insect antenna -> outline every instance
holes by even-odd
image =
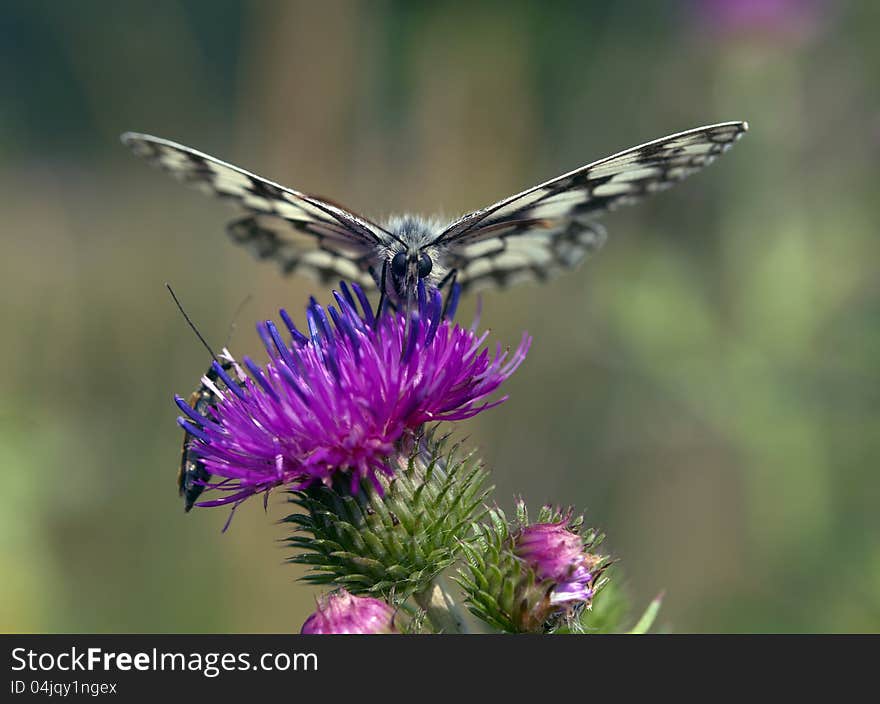
[[[175,293],[170,284],[166,283],[165,285],[179,310],[190,327],[215,361],[219,362],[217,356],[195,325],[186,312]]]

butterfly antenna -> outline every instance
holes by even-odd
[[[165,285],[181,313],[186,321],[197,337],[208,351],[214,360],[218,361],[215,353],[197,328],[184,309],[178,298],[169,283],[166,283]]]

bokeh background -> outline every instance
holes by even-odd
[[[694,126],[731,119],[749,119],[751,132],[717,164],[667,194],[605,218],[611,237],[603,251],[579,270],[547,284],[484,294],[484,320],[498,340],[514,343],[525,328],[536,338],[527,362],[509,384],[510,401],[465,428],[494,473],[498,501],[509,509],[516,491],[533,503],[576,504],[604,532],[635,610],[665,589],[661,625],[672,631],[880,631],[880,201],[880,3],[781,0],[682,0],[678,2],[239,2],[235,1],[5,2],[0,5],[0,238],[0,307],[4,368],[0,397],[0,630],[16,632],[295,632],[313,606],[314,592],[295,582],[300,568],[284,564],[283,498],[243,505],[225,535],[226,509],[183,510],[174,488],[181,439],[171,394],[191,391],[209,360],[162,288],[170,281],[209,340],[220,346],[243,299],[230,347],[262,359],[252,324],[282,306],[301,311],[313,283],[286,278],[229,244],[222,230],[230,212],[133,159],[117,140],[124,130],[146,131],[188,144],[295,187],[329,196],[377,218],[405,210],[455,216],[622,148]]]

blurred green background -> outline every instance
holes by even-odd
[[[224,535],[225,508],[184,512],[174,489],[181,437],[171,396],[192,390],[209,361],[162,288],[170,281],[209,340],[221,345],[238,304],[251,295],[231,341],[233,352],[261,354],[252,323],[282,306],[301,311],[314,284],[281,276],[228,243],[222,228],[231,211],[184,188],[130,156],[117,137],[131,129],[175,139],[299,189],[325,194],[375,218],[405,210],[454,216],[636,143],[714,121],[748,119],[751,132],[717,164],[668,193],[605,218],[611,240],[593,261],[552,283],[484,294],[484,320],[498,340],[514,343],[525,328],[535,337],[532,353],[509,385],[510,402],[470,422],[465,429],[494,472],[498,501],[508,510],[517,491],[531,503],[576,504],[604,531],[637,607],[666,589],[660,623],[675,631],[880,631],[880,198],[880,4],[784,0],[518,3],[140,1],[132,2],[6,2],[0,4],[0,205],[3,209],[0,306],[5,371],[0,398],[0,630],[19,632],[295,632],[312,608],[314,592],[294,582],[300,569],[283,563],[282,497],[245,503]]]

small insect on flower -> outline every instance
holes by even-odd
[[[226,387],[213,363],[203,376],[199,386],[190,396],[187,402],[181,401],[179,405],[186,403],[186,414],[189,418],[178,417],[178,423],[184,430],[184,435],[177,481],[179,495],[185,499],[184,512],[189,512],[204,490],[211,477],[196,451],[196,441],[199,435],[203,433],[203,421],[209,419],[220,395]],[[170,285],[165,285],[185,320],[228,379],[233,378],[237,384],[243,385],[245,376],[227,349],[223,348],[219,356],[215,354],[186,312]]]
[[[244,213],[228,225],[229,236],[258,258],[276,261],[284,274],[302,271],[324,282],[340,276],[366,287],[377,286],[382,296],[408,310],[414,303],[419,281],[430,291],[458,282],[464,289],[505,285],[525,280],[543,280],[562,270],[573,268],[605,242],[605,229],[596,221],[603,213],[663,190],[706,166],[726,150],[749,129],[746,122],[726,122],[688,130],[640,145],[581,167],[449,222],[409,215],[390,217],[382,226],[325,199],[290,189],[186,146],[145,134],[125,133],[121,140],[136,154],[204,192],[228,200]]]
[[[177,479],[179,495],[185,499],[184,512],[189,512],[203,492],[211,477],[196,450],[197,437],[203,432],[202,424],[190,416],[189,420],[182,417],[177,420],[184,430],[181,458]],[[188,407],[203,419],[208,419],[219,398],[218,391],[222,393],[227,388],[212,364],[203,377],[198,389],[192,393],[187,402]],[[233,378],[239,385],[243,385],[245,376],[225,347],[216,360],[228,378]]]

